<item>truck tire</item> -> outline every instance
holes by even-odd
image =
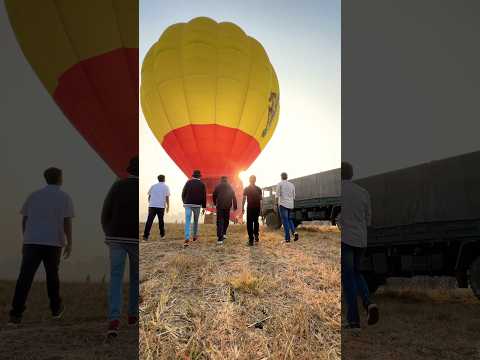
[[[279,229],[281,227],[281,223],[277,214],[273,212],[269,212],[266,216],[266,223],[269,228],[275,230]]]
[[[303,224],[302,223],[302,220],[300,220],[294,219],[293,222],[295,226],[296,229],[299,225]]]
[[[479,256],[471,263],[469,271],[469,280],[471,288],[473,292],[478,299],[480,299],[480,256]]]
[[[374,294],[378,289],[380,285],[384,284],[385,281],[375,274],[370,272],[366,273],[362,273],[363,276],[367,284],[368,289],[370,293],[370,294]]]

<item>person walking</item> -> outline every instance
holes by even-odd
[[[182,192],[183,205],[185,209],[185,236],[184,247],[188,247],[190,242],[191,232],[191,219],[193,213],[193,224],[192,229],[194,242],[198,239],[198,222],[201,209],[206,209],[206,186],[201,180],[201,174],[200,170],[194,170],[192,177],[185,185]]]
[[[278,208],[281,220],[283,225],[285,236],[285,242],[288,243],[291,241],[291,235],[294,236],[294,241],[296,241],[300,238],[296,231],[295,226],[291,217],[291,211],[294,207],[295,193],[295,185],[288,181],[288,176],[286,172],[281,173],[281,182],[277,184],[276,193]]]
[[[159,228],[161,240],[165,238],[164,214],[169,212],[169,202],[170,192],[169,188],[165,183],[165,175],[159,175],[157,184],[152,185],[148,193],[148,197],[149,205],[147,223],[146,221],[143,237],[143,239],[147,241],[149,237],[151,228],[154,220],[158,215]]]
[[[59,265],[61,260],[62,248],[64,247],[64,259],[69,259],[72,249],[72,219],[74,215],[73,203],[69,195],[61,190],[63,179],[62,169],[52,167],[45,170],[44,175],[47,185],[43,188],[32,193],[25,202],[21,210],[23,217],[22,223],[23,243],[23,254],[19,277],[17,281],[9,319],[9,324],[20,324],[25,310],[25,306],[32,283],[39,266],[43,262],[46,274],[47,290],[50,303],[50,308],[53,319],[60,319],[65,309],[60,295]]]
[[[248,237],[249,237],[248,246],[254,246],[254,240],[257,244],[259,241],[259,224],[258,219],[260,215],[261,211],[262,197],[262,189],[256,186],[256,178],[253,174],[249,179],[250,185],[244,189],[243,193],[242,214],[246,213],[245,212],[245,203],[248,202],[247,209],[247,217],[246,217]]]
[[[138,191],[139,181],[138,177],[139,171],[139,165],[138,156],[131,159],[127,171],[129,176],[115,182],[112,186],[104,201],[101,217],[101,221],[105,236],[105,242],[108,246],[110,257],[110,273],[108,318],[109,322],[107,335],[115,337],[118,335],[122,305],[122,288],[127,255],[129,262],[129,273],[130,277],[129,288],[128,321],[128,325],[136,326],[138,322],[139,302],[139,258],[138,207],[139,198]]]
[[[234,190],[228,182],[228,178],[225,176],[221,176],[221,182],[216,187],[213,194],[213,202],[216,207],[217,215],[217,245],[223,245],[226,235],[230,219],[230,211],[233,205],[234,212],[237,208],[237,202]]]
[[[360,295],[365,309],[367,313],[367,324],[372,325],[379,321],[379,311],[377,305],[370,300],[369,292],[367,284],[360,271],[360,265],[367,246],[367,228],[371,223],[371,205],[369,192],[351,181],[353,177],[353,169],[352,165],[346,162],[342,162],[341,166],[342,192],[342,205],[338,223],[341,230],[341,274],[342,286],[347,308],[347,312],[346,316],[347,322],[345,329],[356,331],[360,330],[360,322],[356,296]]]

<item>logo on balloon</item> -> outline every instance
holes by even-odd
[[[274,92],[270,93],[269,101],[268,116],[268,120],[265,128],[262,133],[262,137],[266,136],[273,123],[276,114],[278,109],[278,94]]]

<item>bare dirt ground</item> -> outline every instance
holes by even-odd
[[[392,279],[387,286],[380,288],[373,297],[380,309],[381,320],[377,325],[370,327],[363,323],[363,330],[359,336],[342,334],[342,359],[355,360],[381,360],[385,359],[398,360],[410,359],[427,360],[441,359],[446,360],[480,359],[480,302],[469,289],[455,289],[454,284],[446,279],[433,280],[420,278],[409,280]]]
[[[149,242],[142,242],[140,250],[141,291],[140,358],[145,360],[162,359],[340,359],[340,312],[339,233],[327,227],[310,227],[300,230],[300,241],[296,243],[282,244],[282,232],[269,232],[262,227],[259,245],[252,248],[246,246],[245,226],[231,224],[225,246],[217,246],[214,225],[200,225],[200,240],[183,251],[183,230],[181,225],[167,224],[167,239],[160,240],[156,231]]]
[[[17,360],[74,360],[87,359],[92,360],[134,359],[138,359],[138,327],[128,328],[123,326],[118,338],[110,343],[105,342],[107,303],[107,284],[61,284],[61,293],[66,309],[63,319],[55,322],[50,316],[45,283],[34,283],[28,300],[27,307],[22,324],[14,327],[7,325],[9,311],[15,283],[11,281],[0,281],[0,359]]]

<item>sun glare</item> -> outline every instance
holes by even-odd
[[[242,171],[240,172],[239,173],[239,177],[242,182],[242,183],[244,186],[244,187],[248,185],[249,181],[250,174],[246,171]]]

